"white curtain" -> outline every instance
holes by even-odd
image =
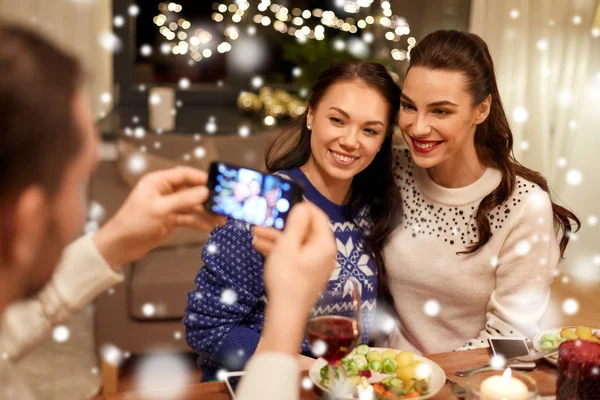
[[[100,46],[99,39],[103,33],[112,31],[112,0],[0,0],[0,18],[4,20],[22,23],[52,39],[59,45],[79,57],[84,66],[89,78],[86,90],[90,97],[97,118],[111,109],[113,101],[104,97],[105,102],[101,100],[102,93],[112,93],[112,54]]]
[[[515,154],[523,164],[540,172],[548,178],[556,199],[560,199],[579,216],[585,226],[569,247],[567,262],[562,264],[562,269],[585,278],[600,280],[600,249],[596,239],[598,234],[597,217],[600,213],[600,181],[597,177],[598,153],[600,137],[597,132],[600,112],[600,16],[598,0],[472,0],[470,30],[479,35],[488,43],[495,65],[501,96],[515,136]]]

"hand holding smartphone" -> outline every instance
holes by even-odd
[[[272,227],[283,229],[285,225],[285,221],[292,206],[302,200],[302,190],[297,184],[274,175],[267,175],[257,171],[222,162],[213,162],[210,166],[208,184],[210,195],[204,206],[209,211],[251,224]]]

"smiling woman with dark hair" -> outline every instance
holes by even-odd
[[[337,289],[343,289],[355,279],[360,283],[364,326],[363,341],[367,341],[373,324],[373,314],[381,280],[378,273],[383,267],[382,249],[386,236],[396,227],[392,217],[398,215],[399,199],[391,168],[392,138],[399,105],[400,91],[385,68],[379,64],[366,62],[337,62],[319,74],[308,101],[308,110],[291,128],[274,136],[265,156],[268,171],[293,180],[303,187],[305,198],[320,207],[330,218],[337,244],[337,266],[329,282]],[[227,225],[213,232],[202,254],[204,265],[196,277],[197,290],[189,293],[185,319],[187,343],[201,354],[200,363],[203,369],[203,379],[212,379],[218,367],[240,370],[259,346],[264,321],[265,291],[262,279],[264,258],[252,245],[253,237],[251,228],[243,223],[228,221]],[[311,355],[306,339],[302,346],[302,354]],[[330,304],[322,308],[335,307],[341,304]]]
[[[442,30],[427,35],[411,52],[410,63],[403,89],[399,123],[409,149],[395,149],[394,161],[396,178],[401,189],[405,219],[392,235],[385,250],[390,287],[401,322],[389,341],[391,347],[426,353],[433,353],[487,346],[487,338],[495,335],[533,337],[549,300],[550,287],[559,258],[563,255],[572,230],[571,221],[580,226],[575,214],[551,201],[547,182],[540,174],[521,165],[512,157],[513,139],[501,102],[491,57],[484,41],[474,34]]]

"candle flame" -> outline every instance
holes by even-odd
[[[506,385],[509,384],[510,381],[512,376],[512,372],[510,368],[508,368],[504,371],[502,379],[502,384]]]

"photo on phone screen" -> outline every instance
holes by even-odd
[[[293,182],[273,175],[266,175],[254,170],[235,166],[221,162],[215,162],[210,165],[209,176],[209,187],[211,194],[205,206],[209,211],[255,225],[274,227],[283,230],[287,216],[292,206],[302,200],[302,192],[299,186]]]

